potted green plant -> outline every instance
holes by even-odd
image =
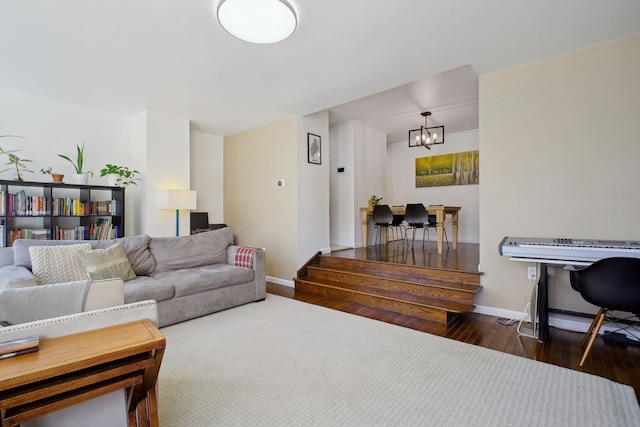
[[[52,167],[47,167],[49,168],[43,168],[39,171],[46,175],[51,175],[53,181],[56,182],[62,182],[65,174],[61,174],[56,172],[55,173]]]
[[[58,156],[70,162],[74,167],[76,173],[72,175],[74,182],[80,184],[87,184],[89,176],[93,177],[93,172],[89,171],[83,172],[84,160],[84,142],[82,148],[77,144],[77,153],[75,162],[68,156],[62,154],[58,154]]]
[[[369,200],[369,206],[370,208],[378,204],[381,199],[382,201],[382,197],[377,197],[376,195],[372,195],[370,199]]]
[[[15,168],[15,172],[14,179],[20,181],[24,181],[24,177],[22,175],[23,172],[28,172],[32,173],[34,172],[28,169],[26,163],[31,163],[32,161],[28,159],[21,158],[13,153],[20,150],[14,150],[6,151],[0,147],[0,153],[8,156],[9,161],[4,165],[11,165],[11,167],[4,169],[0,173],[11,170]]]
[[[108,185],[112,186],[116,186],[125,187],[132,184],[137,185],[136,181],[141,180],[135,176],[141,172],[129,168],[125,166],[120,166],[111,164],[107,164],[100,172],[102,177],[107,177],[107,181]]]

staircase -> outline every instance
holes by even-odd
[[[317,294],[374,308],[411,316],[447,325],[458,315],[470,312],[474,309],[473,300],[474,294],[480,290],[480,273],[459,271],[355,259],[325,256],[318,253],[304,266],[300,269],[294,281],[296,290]]]

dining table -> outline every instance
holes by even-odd
[[[438,247],[438,254],[443,254],[443,248],[444,222],[446,215],[451,215],[451,230],[452,248],[457,250],[458,228],[458,215],[461,207],[456,206],[434,205],[425,205],[428,214],[436,216],[437,243]],[[371,216],[373,212],[373,207],[360,207],[362,222],[363,247],[367,247],[369,222]],[[390,206],[391,210],[394,215],[405,215],[405,206]]]

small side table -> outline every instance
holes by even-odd
[[[128,426],[150,425],[158,426],[156,383],[167,340],[149,319],[133,322],[51,339],[40,339],[40,351],[0,360],[0,425],[14,427],[27,420],[77,404],[120,389],[125,389],[127,393]]]

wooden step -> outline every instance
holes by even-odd
[[[294,280],[296,289],[340,300],[411,316],[448,325],[457,315],[474,311],[473,298],[480,288],[479,277],[481,273],[460,271],[356,259],[316,255],[298,271],[298,277]]]
[[[406,292],[399,292],[395,289],[391,288],[383,288],[372,290],[371,286],[354,284],[349,284],[327,280],[308,279],[298,279],[308,284],[312,283],[318,286],[329,287],[343,289],[350,292],[354,292],[399,301],[415,304],[422,305],[433,308],[444,308],[448,311],[458,314],[467,313],[473,311],[474,307],[473,303],[467,303],[422,295],[417,295]]]
[[[374,261],[335,257],[320,256],[318,265],[328,267],[345,268],[351,270],[358,270],[368,274],[380,277],[386,277],[398,279],[404,279],[422,283],[428,283],[434,280],[450,283],[468,284],[474,286],[478,286],[480,282],[480,273],[446,269],[441,269],[400,264],[396,264]]]
[[[307,281],[303,279],[295,279],[295,284],[296,290],[312,293],[340,300],[353,302],[362,305],[415,317],[443,324],[447,324],[455,318],[455,313],[446,310],[446,308],[439,307],[435,304],[431,306],[374,295],[327,284]]]
[[[330,282],[340,283],[346,286],[353,285],[368,289],[370,293],[380,295],[389,292],[396,294],[409,296],[442,299],[472,305],[474,295],[478,290],[478,286],[464,285],[457,283],[449,283],[437,280],[419,282],[408,280],[404,278],[397,279],[365,274],[362,270],[354,271],[343,268],[337,269],[320,266],[309,266],[307,280],[311,281]]]

